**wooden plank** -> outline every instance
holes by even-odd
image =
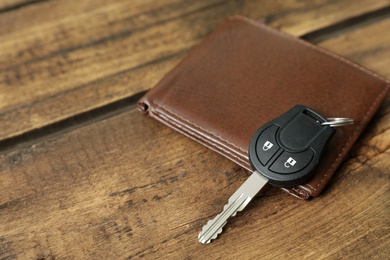
[[[178,62],[188,50],[201,41],[212,29],[229,15],[241,14],[257,20],[269,18],[270,23],[278,27],[284,25],[283,29],[295,35],[300,35],[351,17],[389,5],[388,1],[382,0],[371,1],[357,0],[329,1],[325,0],[300,3],[293,1],[284,1],[282,6],[277,1],[259,2],[254,0],[238,1],[201,1],[185,2],[176,0],[164,1],[98,1],[87,0],[83,1],[56,1],[42,2],[35,9],[34,5],[12,12],[5,13],[0,16],[0,100],[0,140],[23,134],[34,129],[40,128],[78,114],[130,96],[138,92],[149,88]],[[311,24],[303,29],[298,24]],[[302,18],[313,17],[309,22]],[[349,5],[350,9],[340,8]]]
[[[66,133],[61,133],[0,155],[0,258],[54,258],[146,258],[150,259],[161,258],[177,259],[192,258],[256,259],[317,259],[321,258],[336,259],[385,259],[390,254],[388,224],[389,207],[390,131],[390,99],[388,98],[363,136],[321,197],[308,201],[298,200],[271,187],[262,192],[245,211],[229,223],[223,235],[210,245],[206,246],[197,242],[197,234],[208,219],[218,213],[228,198],[247,176],[244,171],[226,159],[153,120],[143,116],[133,109],[102,121],[84,126]],[[322,44],[325,47],[342,53],[346,44],[361,42],[368,34],[375,38],[357,46],[349,58],[359,60],[366,53],[386,51],[387,39],[376,33],[387,29],[389,21],[378,23]],[[361,59],[362,64],[370,68],[382,63],[382,74],[390,74],[390,60],[378,53],[378,59]]]

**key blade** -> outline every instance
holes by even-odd
[[[239,188],[229,199],[227,204],[224,207],[223,211],[214,218],[208,221],[207,223],[202,229],[198,236],[199,242],[206,244],[210,243],[214,239],[221,233],[227,221],[231,216],[235,216],[237,212],[243,210],[257,193],[264,187],[268,180],[263,177],[256,171],[251,174],[251,175]]]
[[[209,220],[206,225],[202,228],[202,232],[199,233],[198,238],[200,243],[206,244],[210,243],[214,239],[222,232],[223,228],[226,224],[229,217],[235,215],[239,208],[243,208],[242,205],[247,201],[243,200],[244,196],[242,195],[238,198],[234,199],[229,199],[229,201],[224,207],[223,211],[219,214],[213,219]]]

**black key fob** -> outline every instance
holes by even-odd
[[[326,118],[308,107],[301,105],[297,105],[277,118],[264,125],[256,131],[250,143],[249,150],[249,159],[253,170],[257,171],[267,179],[271,185],[286,188],[296,186],[304,183],[312,177],[315,169],[323,153],[325,147],[333,136],[335,132],[334,128],[328,125],[322,125],[327,122]]]

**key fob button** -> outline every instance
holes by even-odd
[[[275,161],[270,167],[270,170],[277,173],[284,174],[289,174],[294,173],[300,171],[306,167],[311,161],[314,155],[314,152],[310,149],[305,150],[305,151],[297,153],[292,153],[284,151]]]
[[[263,165],[266,165],[268,162],[279,149],[280,148],[276,141],[276,134],[279,128],[278,126],[274,125],[272,125],[264,130],[259,136],[257,141],[256,148],[257,157]]]

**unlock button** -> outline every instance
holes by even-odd
[[[275,161],[272,165],[271,164],[270,170],[277,173],[286,174],[294,173],[303,169],[310,163],[313,157],[313,152],[310,148],[303,152],[295,153],[283,152]]]
[[[276,141],[276,134],[279,128],[278,126],[274,125],[272,125],[264,130],[259,136],[258,141],[257,139],[256,149],[257,155],[260,161],[265,166],[272,157],[279,149],[280,148]]]

